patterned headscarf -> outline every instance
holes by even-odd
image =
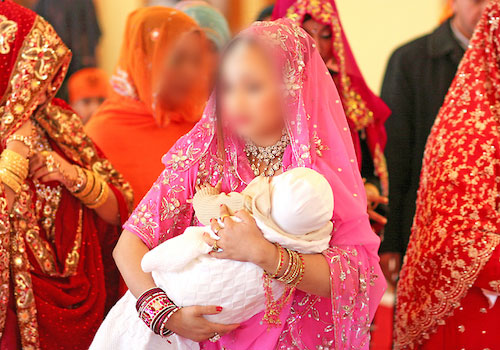
[[[426,340],[453,314],[500,243],[500,190],[499,186],[500,170],[500,95],[500,73],[499,60],[500,38],[500,0],[491,0],[477,28],[430,134],[425,152],[415,219],[405,260],[398,286],[395,335],[396,349],[413,349]]]

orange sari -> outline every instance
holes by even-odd
[[[195,87],[183,105],[174,109],[157,101],[155,89],[164,70],[164,62],[171,48],[184,33],[200,30],[197,24],[189,17],[180,11],[163,7],[150,7],[137,10],[129,16],[120,58],[111,82],[113,89],[112,95],[99,109],[86,126],[86,132],[103,151],[115,167],[131,184],[135,194],[135,205],[142,199],[164,167],[160,159],[181,136],[188,132],[201,117],[207,96],[207,90],[203,83]]]

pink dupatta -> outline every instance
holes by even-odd
[[[349,129],[338,93],[328,71],[311,38],[299,27],[285,19],[273,22],[257,22],[238,36],[251,37],[268,49],[277,67],[282,67],[288,94],[286,103],[290,118],[286,124],[291,143],[284,155],[284,170],[299,167],[313,168],[323,174],[331,184],[335,195],[334,229],[332,233],[331,248],[323,253],[330,266],[332,290],[332,299],[322,298],[297,291],[290,308],[282,313],[283,326],[268,329],[267,325],[261,325],[262,314],[257,315],[217,343],[202,343],[202,349],[314,349],[320,346],[332,349],[368,349],[370,323],[386,286],[378,262],[379,238],[372,232],[366,212],[366,201],[363,183],[359,171]],[[201,121],[164,156],[165,169],[124,227],[139,236],[150,249],[182,232],[190,225],[196,222],[189,199],[193,197],[195,184],[208,182],[214,185],[222,178],[224,191],[241,191],[254,177],[243,150],[243,145],[224,128],[223,135],[217,135],[215,93],[208,103]],[[218,141],[223,136],[227,161],[223,162],[217,157]]]

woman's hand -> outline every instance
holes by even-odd
[[[166,328],[178,335],[192,340],[198,342],[206,341],[213,337],[217,334],[223,336],[239,327],[239,324],[224,325],[210,322],[202,316],[205,315],[214,315],[218,314],[222,311],[222,307],[212,306],[192,306],[188,307],[184,307],[172,315],[170,319],[167,321]]]
[[[251,262],[262,267],[268,261],[272,260],[273,265],[277,260],[277,250],[275,246],[264,238],[253,217],[245,210],[241,210],[235,213],[235,216],[239,218],[241,222],[234,221],[229,216],[228,208],[222,204],[220,212],[222,219],[223,217],[224,228],[220,228],[216,218],[211,220],[211,225],[212,229],[221,238],[217,241],[217,245],[223,252],[211,252],[210,255],[220,259],[228,259],[245,262]],[[215,242],[207,233],[203,236],[206,243],[213,246]]]
[[[13,140],[11,141],[7,140],[6,150],[7,149],[14,151],[26,158],[29,156],[30,151],[29,147],[22,142],[23,141]],[[29,118],[20,128],[16,130],[15,134],[21,136],[28,137],[32,136],[35,128],[33,124]]]
[[[387,219],[383,216],[379,214],[375,211],[379,204],[387,204],[388,202],[387,197],[382,196],[376,186],[370,183],[365,183],[365,189],[367,198],[368,208],[368,213],[370,220],[374,221],[374,222],[383,226],[387,223]]]
[[[57,181],[67,187],[72,185],[78,175],[75,167],[55,152],[43,151],[45,152],[37,153],[31,158],[30,165],[30,176],[34,179],[44,182]]]

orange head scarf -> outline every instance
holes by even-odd
[[[165,76],[165,63],[177,42],[187,33],[197,31],[204,36],[195,21],[181,11],[164,7],[149,7],[139,9],[130,14],[125,31],[120,59],[111,81],[112,89],[111,96],[101,106],[86,125],[86,132],[103,151],[115,167],[131,184],[134,189],[136,204],[147,191],[164,168],[161,158],[181,136],[188,132],[201,117],[208,94],[205,85],[208,81],[208,70],[203,66],[200,80],[192,90],[182,105],[175,108],[167,106],[156,99],[157,93],[156,87],[160,84],[160,77]]]
[[[88,67],[90,68],[84,68],[71,75],[68,81],[69,99],[70,103],[72,103],[82,99],[95,97],[104,98],[108,97],[110,88],[109,85],[109,77],[106,72],[98,68]]]
[[[202,86],[195,87],[183,105],[174,109],[163,105],[156,98],[157,93],[156,89],[164,72],[164,62],[166,54],[170,51],[182,34],[200,30],[195,21],[181,11],[164,7],[149,7],[137,10],[130,14],[127,21],[125,34],[118,65],[111,81],[114,91],[120,95],[142,101],[149,112],[153,114],[159,126],[166,126],[171,121],[197,121],[202,113],[205,101],[198,96],[206,96],[206,89]]]

